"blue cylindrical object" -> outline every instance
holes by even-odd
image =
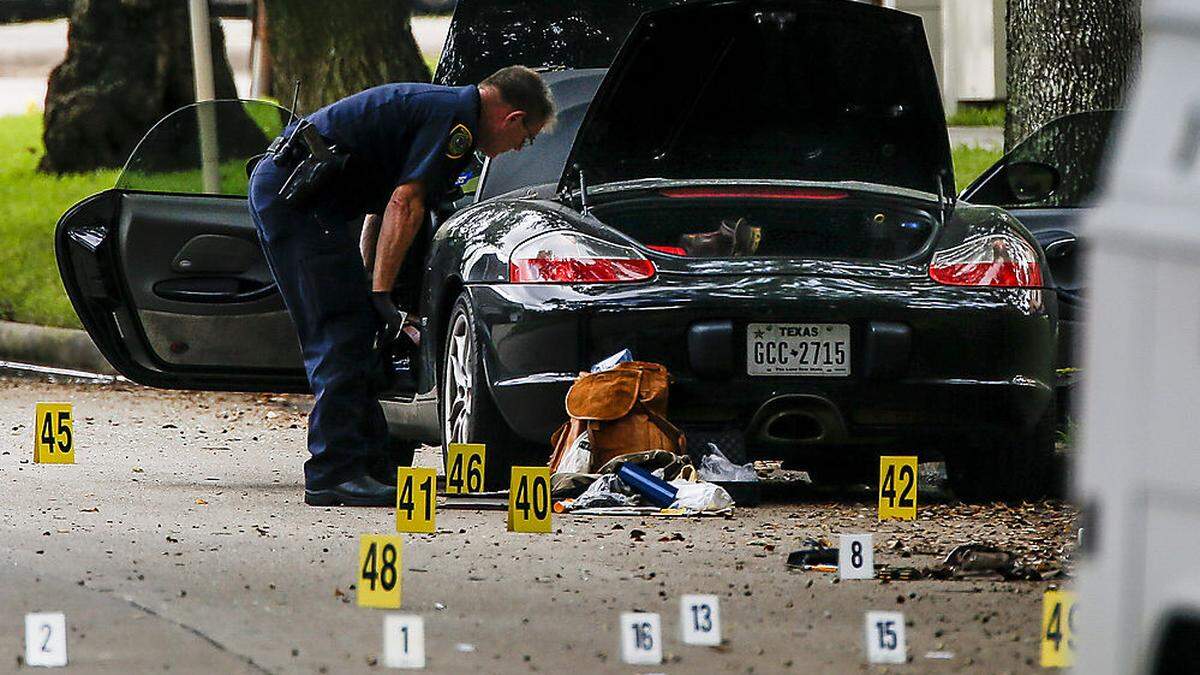
[[[656,477],[641,467],[630,463],[626,463],[621,465],[617,473],[618,477],[633,489],[653,504],[662,508],[669,507],[675,500],[678,489],[665,481]]]

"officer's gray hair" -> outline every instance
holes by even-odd
[[[543,122],[543,132],[552,129],[556,119],[556,109],[551,93],[538,72],[524,66],[516,65],[500,69],[482,81],[480,85],[495,88],[503,100],[517,110],[525,111],[531,120]]]

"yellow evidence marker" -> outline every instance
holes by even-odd
[[[1074,656],[1074,647],[1073,638],[1076,594],[1068,591],[1048,590],[1044,593],[1041,635],[1041,666],[1065,668],[1073,666]]]
[[[512,467],[509,495],[508,530],[514,532],[549,533],[551,528],[550,475],[549,466],[539,467]]]
[[[448,445],[446,464],[446,494],[456,494],[477,493],[483,491],[486,448],[485,444],[463,444],[453,443]]]
[[[72,403],[36,403],[34,432],[35,436],[34,463],[44,463],[74,464]]]
[[[436,468],[416,468],[402,467],[397,470],[396,532],[431,533],[435,532],[436,488]]]
[[[396,609],[401,607],[402,538],[398,536],[380,535],[362,535],[360,541],[357,589],[356,593],[358,606],[389,609]]]
[[[915,520],[917,500],[917,456],[881,456],[880,461],[878,520],[883,521],[892,519],[901,520]]]

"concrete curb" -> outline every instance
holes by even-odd
[[[86,332],[81,330],[38,326],[0,320],[0,360],[16,361],[54,367],[86,371],[99,374],[112,375],[117,374],[100,352]]]

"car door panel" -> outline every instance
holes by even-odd
[[[85,328],[115,369],[142,384],[174,388],[256,391],[304,391],[308,390],[293,326],[272,279],[244,198],[185,194],[156,194],[111,190],[84,201],[63,217],[56,231],[56,249],[64,284]]]
[[[284,368],[302,368],[295,332],[258,243],[256,231],[244,199],[192,195],[126,194],[121,197],[118,244],[123,273],[143,333],[154,356],[167,364],[192,366]]]
[[[308,391],[295,331],[266,261],[246,199],[248,189],[247,160],[259,154],[284,130],[289,112],[267,101],[203,101],[178,109],[155,124],[134,149],[114,187],[77,203],[60,219],[55,232],[55,251],[63,284],[82,324],[102,353],[118,371],[137,383],[168,388],[250,391]]]

